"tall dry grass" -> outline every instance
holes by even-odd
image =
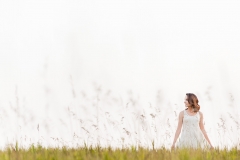
[[[73,78],[70,76],[69,80],[71,89],[70,93],[72,97],[69,104],[63,108],[59,109],[59,113],[62,109],[63,114],[58,115],[58,109],[50,121],[44,120],[40,122],[35,119],[24,105],[19,102],[18,88],[16,87],[14,103],[10,102],[11,111],[2,110],[8,114],[2,115],[2,119],[6,118],[11,115],[15,118],[16,125],[15,136],[8,142],[7,146],[15,144],[17,142],[19,147],[25,148],[33,144],[45,147],[67,147],[100,146],[104,148],[110,147],[113,149],[121,148],[121,149],[134,147],[139,148],[158,149],[163,147],[169,149],[171,145],[176,128],[178,117],[178,109],[170,103],[164,104],[164,100],[162,91],[157,91],[155,102],[150,102],[146,105],[141,103],[139,96],[130,90],[127,92],[128,98],[124,99],[119,95],[108,89],[104,90],[99,84],[95,83],[93,85],[94,94],[90,95],[85,91],[79,90],[75,87]],[[240,129],[239,124],[239,119],[231,113],[221,114],[218,120],[216,128],[213,128],[217,134],[218,143],[214,147],[225,148],[235,147],[239,148],[240,139],[238,134]],[[27,134],[26,126],[31,126],[35,134],[35,139]],[[209,91],[206,95],[211,102],[213,100]],[[232,107],[234,99],[232,94],[229,102]],[[49,110],[49,99],[47,100],[45,110]],[[55,135],[50,133],[55,131]],[[228,145],[230,141],[231,146]]]

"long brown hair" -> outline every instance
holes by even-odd
[[[191,107],[193,108],[194,112],[198,112],[200,109],[200,105],[197,103],[199,102],[197,96],[195,94],[191,93],[186,93],[187,97],[187,100]]]

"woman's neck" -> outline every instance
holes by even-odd
[[[194,111],[195,110],[191,107],[188,107],[189,112],[192,112],[193,114]]]

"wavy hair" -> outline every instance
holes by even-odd
[[[190,107],[192,107],[194,111],[194,112],[198,112],[200,109],[200,105],[197,103],[199,102],[197,96],[195,94],[191,93],[186,93],[187,97],[187,100],[190,105]]]

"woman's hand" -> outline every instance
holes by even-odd
[[[171,149],[171,150],[175,149],[175,144],[172,144]]]
[[[212,150],[215,148],[211,145],[210,148]]]

